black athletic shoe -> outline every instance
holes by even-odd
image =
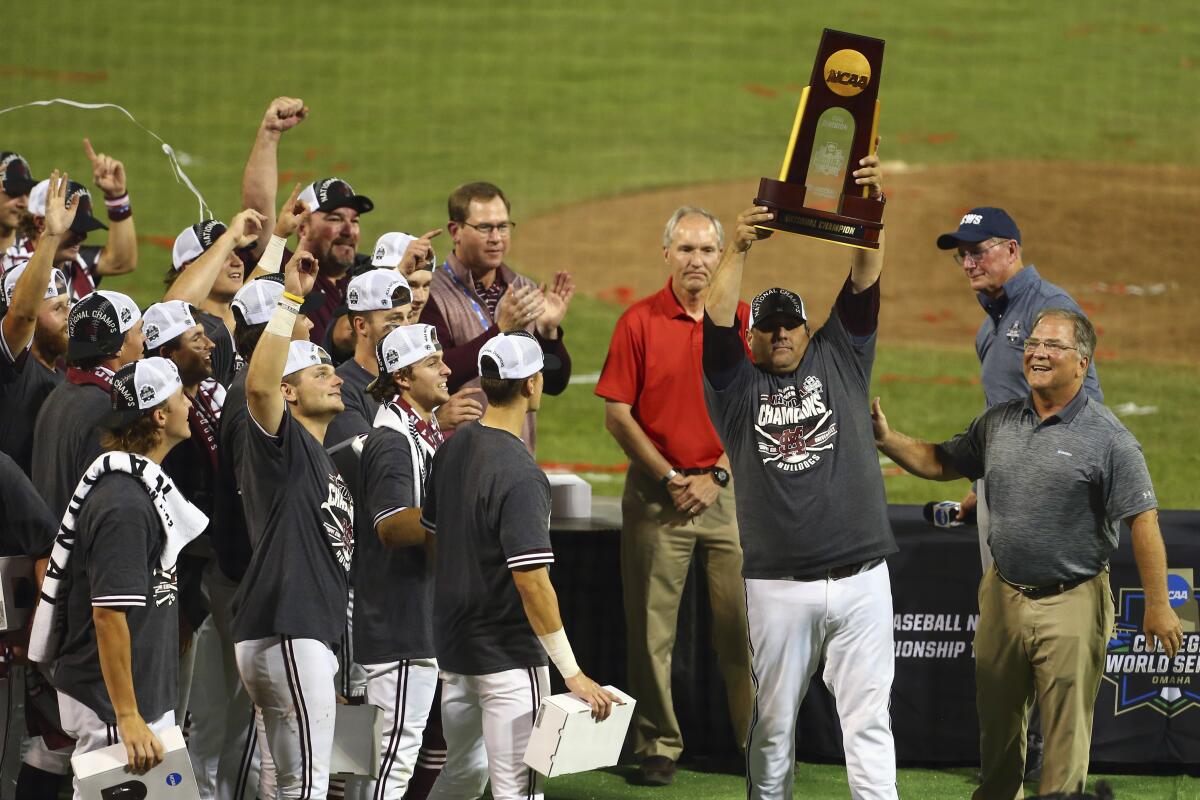
[[[646,786],[666,786],[672,784],[676,771],[676,763],[666,756],[651,756],[642,761],[639,768],[639,783]]]

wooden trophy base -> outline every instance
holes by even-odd
[[[754,201],[755,205],[766,207],[775,214],[775,219],[758,227],[789,232],[865,249],[878,249],[884,204],[881,200],[846,194],[840,194],[837,213],[804,207],[806,189],[804,185],[763,177],[760,181],[758,194]]]

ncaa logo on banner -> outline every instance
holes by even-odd
[[[1168,601],[1180,619],[1184,633],[1181,647],[1173,659],[1169,658],[1161,646],[1149,641],[1141,630],[1145,607],[1145,593],[1141,587],[1120,587],[1117,599],[1115,634],[1107,644],[1103,679],[1114,686],[1114,716],[1145,707],[1171,718],[1200,704],[1200,603],[1197,599],[1192,569],[1169,569],[1167,581]]]

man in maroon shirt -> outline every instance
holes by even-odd
[[[419,320],[436,328],[446,364],[452,369],[449,390],[456,393],[462,386],[478,386],[477,356],[483,344],[501,332],[527,331],[535,336],[545,354],[557,356],[562,368],[545,373],[544,393],[558,396],[568,385],[571,366],[560,325],[575,289],[570,273],[558,271],[553,286],[538,287],[533,281],[514,272],[504,261],[517,223],[509,220],[510,204],[499,187],[482,181],[459,186],[449,197],[447,229],[455,246],[445,261],[435,270],[428,300]],[[534,414],[528,415],[523,436],[529,450],[534,452]],[[481,393],[477,398],[486,405],[486,399]]]
[[[595,394],[606,399],[606,427],[630,458],[622,506],[621,567],[628,636],[630,692],[638,698],[633,725],[633,750],[641,760],[640,779],[646,785],[670,784],[684,744],[671,697],[671,662],[680,600],[693,555],[697,550],[707,576],[714,623],[713,641],[725,683],[736,740],[743,746],[753,705],[740,546],[728,459],[709,420],[701,383],[704,301],[724,243],[720,221],[703,209],[685,206],[673,213],[663,233],[663,256],[671,274],[664,289],[634,304],[619,319]],[[749,306],[739,303],[740,332],[747,330]]]

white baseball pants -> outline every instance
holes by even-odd
[[[446,764],[430,792],[428,800],[472,800],[481,796],[490,776],[492,797],[496,800],[539,800],[543,798],[540,775],[523,764],[523,757],[542,697],[549,694],[549,668],[544,667],[517,669],[479,676],[467,676],[443,672],[441,713],[447,748]]]
[[[334,679],[337,669],[337,659],[330,647],[317,640],[276,636],[239,642],[235,646],[237,667],[250,699],[260,711],[277,785],[276,798],[318,800],[327,797],[329,768],[333,744],[336,697]]]
[[[207,565],[204,576],[204,586],[210,601],[210,614],[198,630],[194,645],[195,662],[189,711],[191,724],[188,740],[189,753],[201,800],[255,800],[259,780],[260,759],[255,732],[254,709],[239,676],[232,633],[232,610],[238,584],[225,577],[214,561]]]
[[[839,580],[798,581],[749,579],[745,580],[752,664],[757,693],[747,752],[747,778],[751,800],[786,800],[792,797],[795,760],[795,736],[798,711],[820,659],[825,659],[823,679],[835,698],[842,729],[851,797],[855,800],[893,800],[897,797],[895,757],[889,709],[894,667],[892,600],[889,573],[885,562],[866,572]]]
[[[120,742],[118,726],[104,721],[90,708],[65,694],[59,692],[58,701],[63,731],[77,741],[72,756],[79,755],[109,746]],[[146,720],[147,725],[152,732],[160,736],[168,729],[176,725],[175,711],[171,709],[155,720]],[[74,800],[82,800],[77,777],[72,778]]]

